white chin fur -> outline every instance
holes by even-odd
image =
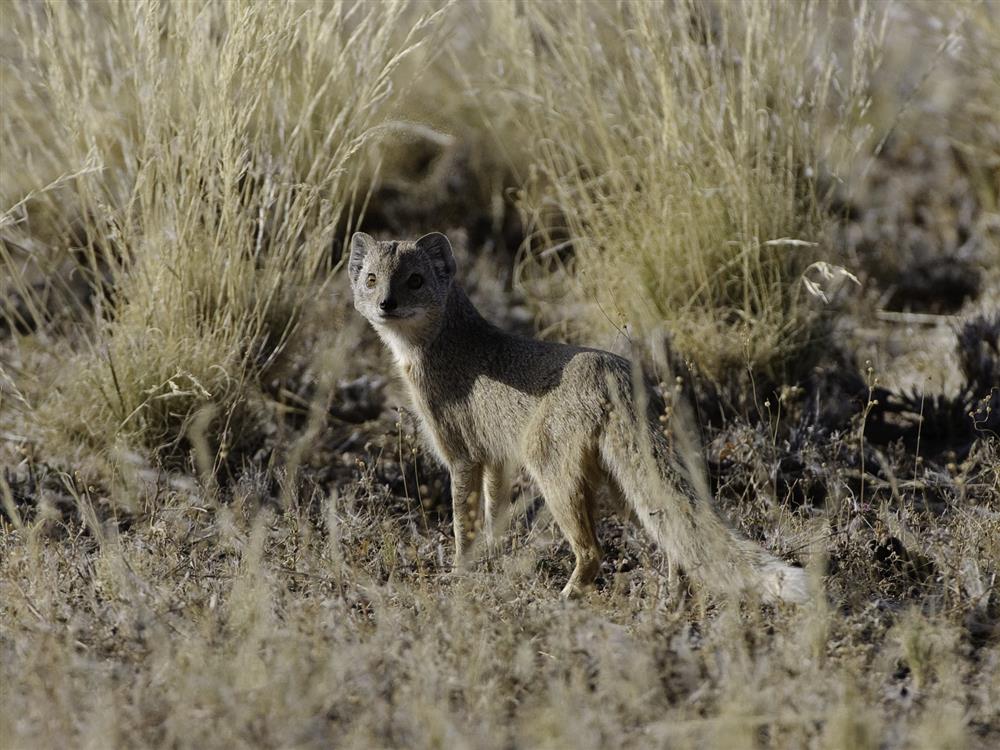
[[[418,328],[417,321],[417,316],[406,318],[387,319],[374,324],[376,331],[389,348],[398,364],[405,366],[409,364],[413,357]]]

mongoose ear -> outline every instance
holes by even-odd
[[[441,280],[450,280],[454,276],[456,269],[456,264],[451,244],[445,235],[438,232],[432,232],[417,239],[415,243],[416,247],[426,253],[432,262]]]
[[[352,285],[356,282],[361,271],[365,257],[369,249],[375,247],[375,240],[370,236],[362,232],[356,232],[352,237],[348,269]]]

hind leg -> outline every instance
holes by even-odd
[[[589,489],[581,482],[574,487],[568,488],[552,489],[546,498],[557,523],[569,541],[575,557],[575,566],[570,578],[561,593],[564,598],[575,598],[583,594],[592,584],[599,570],[602,553],[594,528],[593,505]]]
[[[535,472],[547,504],[561,530],[568,540],[575,556],[575,568],[561,595],[566,598],[576,598],[585,592],[592,584],[598,572],[602,556],[602,551],[597,538],[594,524],[596,464],[589,457],[582,461],[559,467],[540,467],[540,471]]]

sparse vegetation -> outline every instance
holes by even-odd
[[[1000,251],[998,3],[544,2],[15,2],[0,5],[0,746],[79,747],[992,747],[1000,743]],[[452,574],[446,478],[421,443],[381,347],[353,312],[338,263],[342,240],[355,226],[397,237],[447,231],[475,302],[505,327],[612,348],[651,352],[669,338],[677,379],[660,385],[692,403],[712,490],[735,526],[776,553],[807,565],[818,597],[813,607],[772,609],[754,601],[717,600],[668,568],[644,534],[615,516],[600,521],[607,557],[594,595],[575,605],[556,598],[572,560],[532,486],[520,481],[517,516],[501,555],[462,577]],[[822,302],[803,283],[838,265],[860,279]]]

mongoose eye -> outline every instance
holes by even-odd
[[[415,274],[411,274],[407,281],[408,288],[415,290],[420,288],[423,284],[424,280],[420,274],[413,273]]]
[[[370,289],[376,285],[376,276],[373,274],[368,274],[366,280],[366,287]]]

